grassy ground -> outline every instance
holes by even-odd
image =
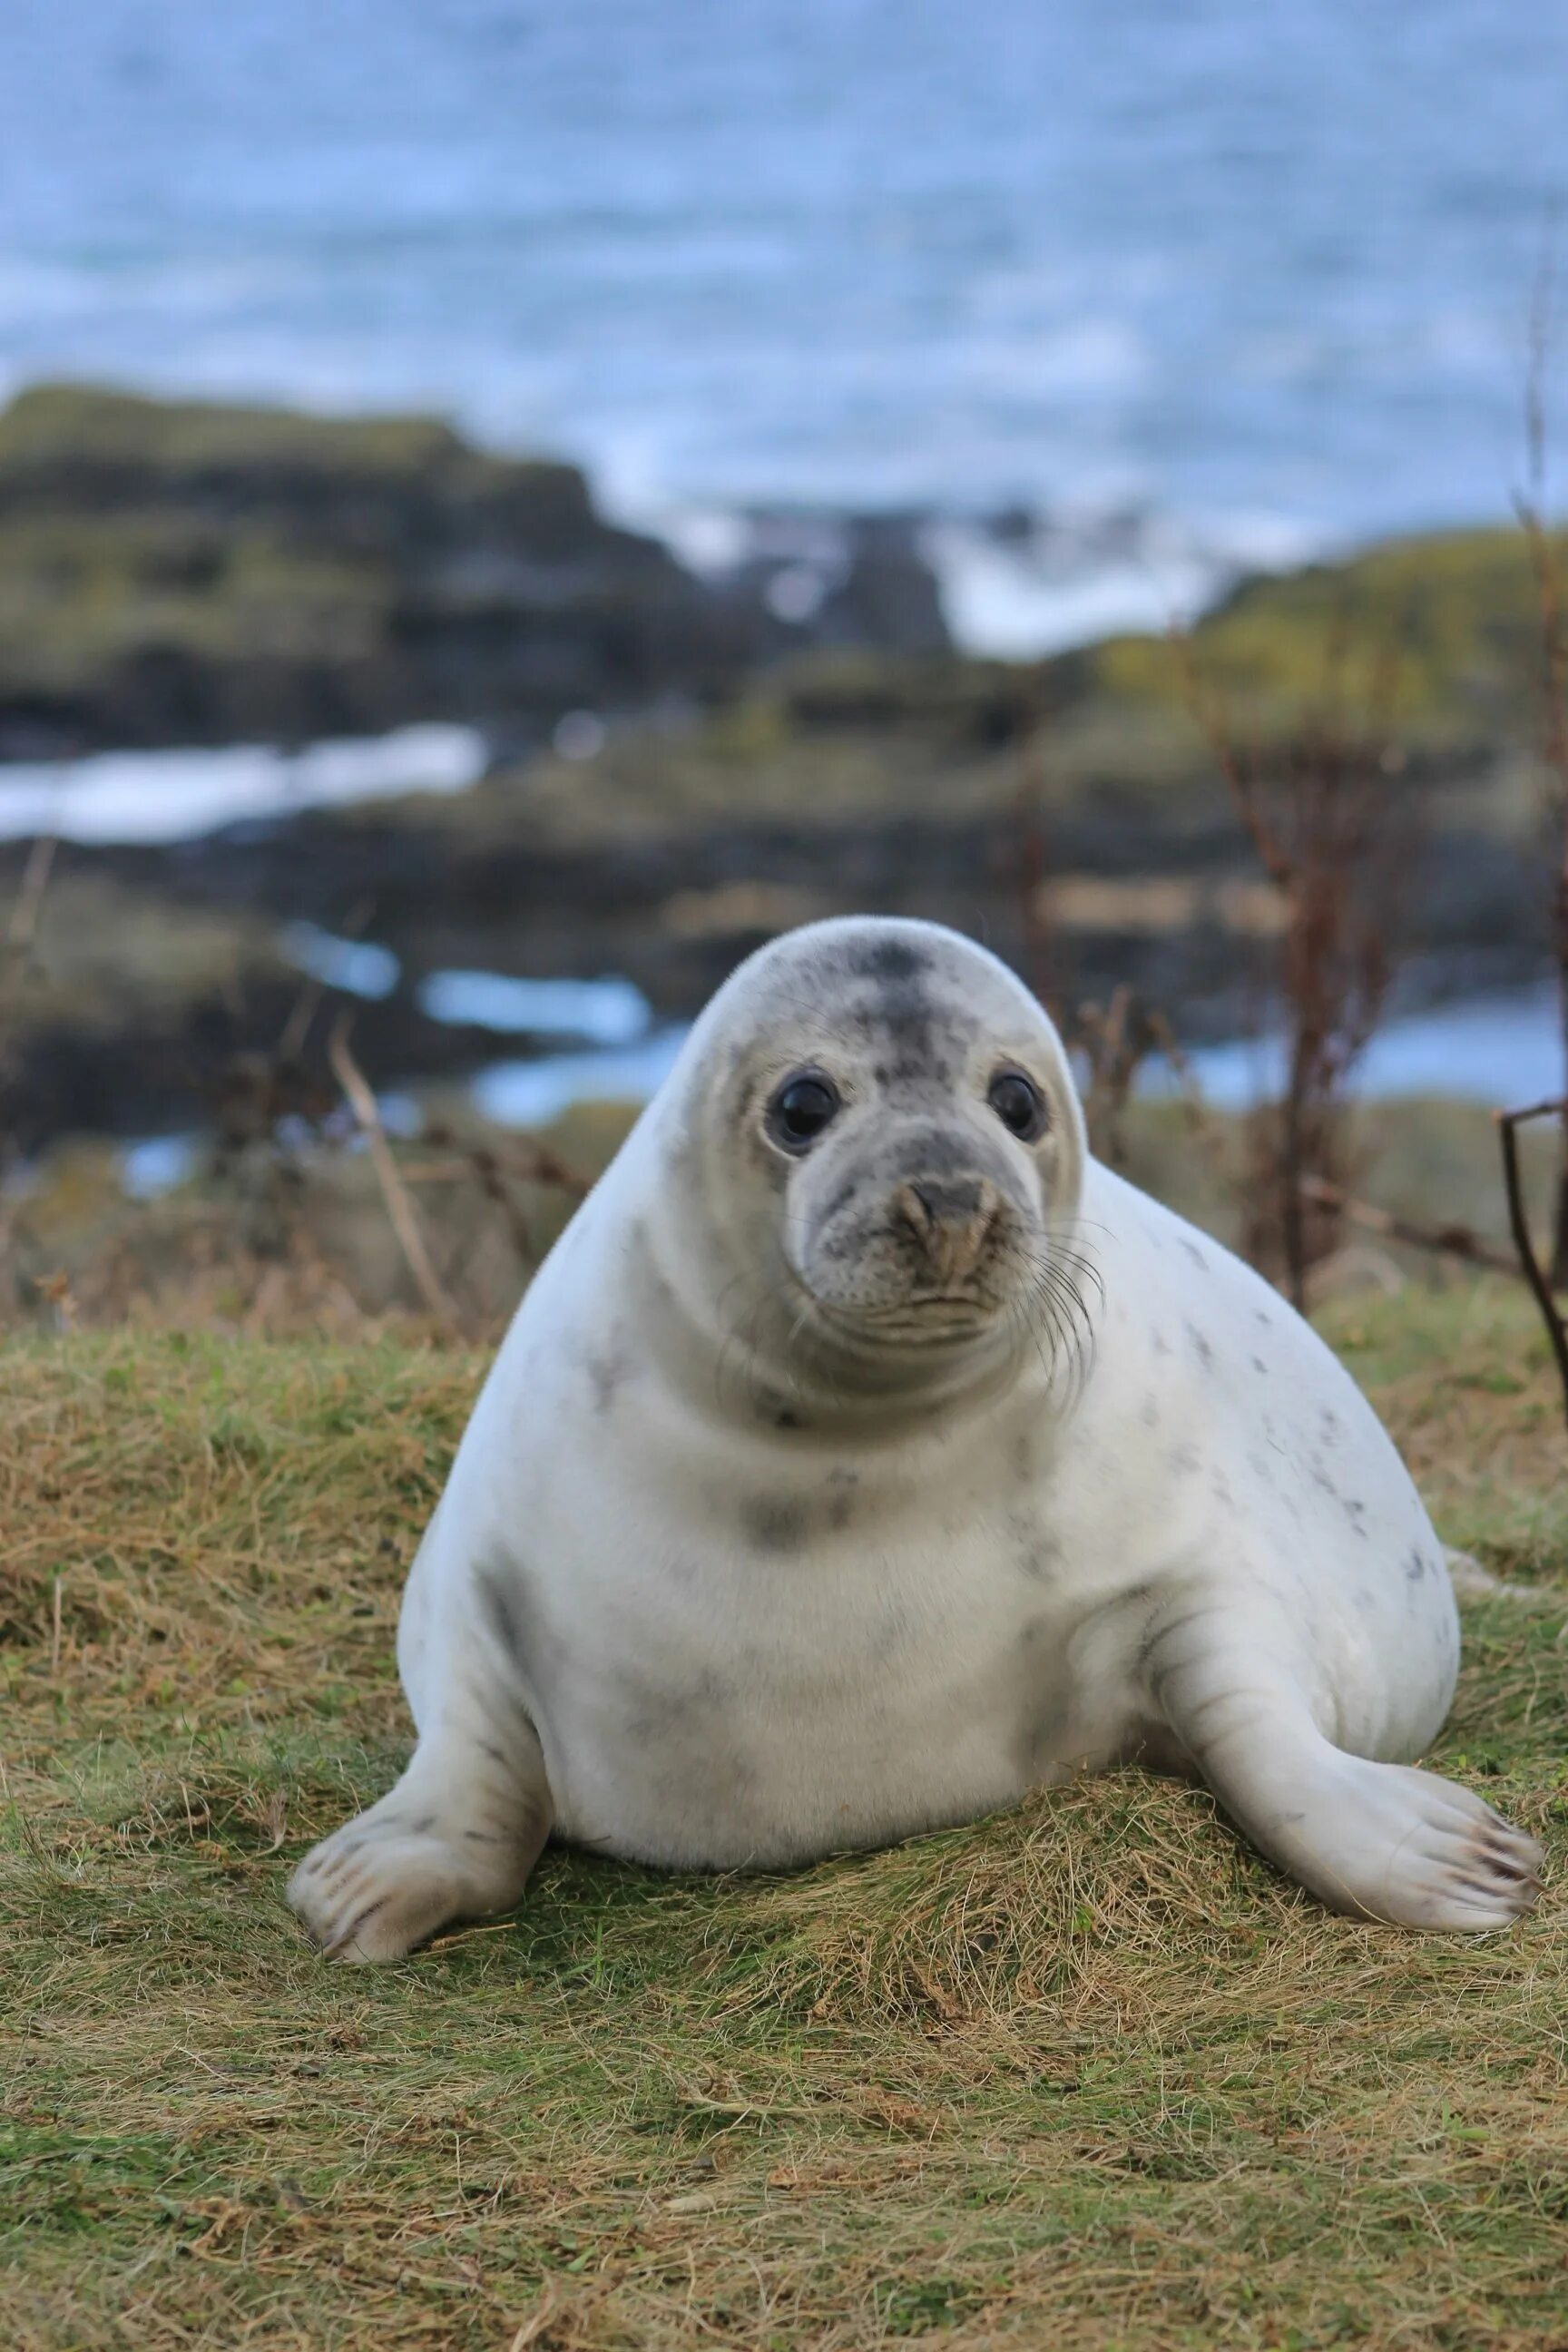
[[[519,1918],[458,1933],[394,1972],[334,1972],[304,1949],[280,1898],[289,1857],[393,1777],[406,1736],[389,1652],[398,1583],[472,1397],[478,1361],[440,1352],[190,1340],[178,1335],[16,1343],[5,1352],[0,1460],[0,1669],[5,1682],[0,2053],[0,2275],[6,2341],[24,2352],[84,2347],[867,2347],[936,2332],[952,2346],[1556,2347],[1568,2345],[1568,2116],[1561,1896],[1517,1933],[1476,1944],[1331,1920],[1239,1847],[1203,1796],[1130,1772],[1041,1799],[1017,1816],[773,1882],[681,1882],[564,1855],[548,1856]],[[1334,1336],[1400,1435],[1448,1534],[1513,1576],[1568,1586],[1568,1450],[1525,1307],[1502,1286],[1337,1307]],[[1568,1804],[1563,1613],[1552,1600],[1469,1611],[1466,1679],[1439,1759],[1562,1851]]]

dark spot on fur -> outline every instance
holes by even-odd
[[[412,1822],[411,1829],[415,1834],[422,1835],[429,1833],[435,1828],[437,1816],[433,1813],[425,1813]]]
[[[1363,1522],[1367,1507],[1364,1502],[1357,1498],[1344,1497],[1342,1501],[1342,1508],[1355,1534],[1363,1538],[1366,1538],[1367,1531]]]
[[[1180,1245],[1193,1263],[1201,1269],[1206,1272],[1208,1268],[1208,1260],[1201,1249],[1184,1235],[1180,1237]]]
[[[785,1553],[800,1550],[806,1538],[806,1515],[804,1505],[796,1498],[788,1496],[753,1496],[742,1505],[742,1518],[746,1536],[754,1548],[764,1552]]]
[[[1169,1469],[1175,1475],[1193,1475],[1199,1469],[1201,1458],[1196,1445],[1189,1442],[1183,1442],[1170,1449],[1166,1458]]]
[[[1338,1440],[1340,1426],[1338,1417],[1331,1410],[1324,1409],[1320,1415],[1320,1434],[1322,1444],[1331,1451]]]
[[[933,1121],[910,1131],[898,1148],[898,1165],[882,1171],[888,1181],[897,1181],[909,1176],[973,1178],[976,1172],[976,1145],[968,1136]]]
[[[589,1354],[584,1359],[593,1391],[594,1409],[598,1415],[607,1412],[626,1373],[626,1363],[622,1356],[613,1353]]]
[[[847,1208],[854,1202],[862,1186],[862,1175],[858,1172],[853,1174],[832,1194],[820,1212],[818,1221],[821,1227],[826,1227]]]
[[[826,1513],[827,1526],[835,1531],[841,1531],[848,1526],[854,1514],[854,1491],[859,1484],[859,1472],[848,1467],[839,1466],[830,1471],[826,1481],[829,1493]]]
[[[1163,1334],[1157,1330],[1152,1330],[1150,1335],[1152,1352],[1159,1357],[1168,1357],[1172,1352],[1170,1345]]]
[[[1036,1581],[1047,1581],[1059,1569],[1063,1557],[1062,1546],[1058,1538],[1035,1530],[1022,1544],[1016,1556],[1017,1563],[1024,1574]]]
[[[1265,1328],[1271,1328],[1272,1318],[1268,1311],[1258,1308],[1255,1312],[1255,1318],[1259,1325]]]
[[[625,1728],[627,1738],[640,1745],[655,1744],[667,1738],[680,1723],[687,1711],[686,1697],[631,1670],[623,1669],[616,1675],[616,1686],[626,1705]]]
[[[1234,1511],[1236,1507],[1233,1492],[1224,1471],[1215,1466],[1211,1475],[1211,1491],[1215,1501],[1224,1510]]]
[[[475,1575],[482,1612],[500,1648],[517,1672],[525,1675],[529,1669],[528,1612],[516,1578],[503,1568],[485,1566],[476,1569]]]
[[[881,937],[851,945],[847,957],[847,968],[853,976],[871,979],[882,982],[907,982],[930,971],[931,958],[924,949],[902,938]]]
[[[1428,1564],[1419,1549],[1413,1547],[1406,1556],[1405,1566],[1405,1578],[1413,1582],[1422,1580],[1427,1572]]]
[[[1203,1371],[1212,1370],[1215,1361],[1215,1351],[1206,1336],[1189,1322],[1184,1326],[1188,1342]]]
[[[945,1056],[931,1051],[922,1058],[905,1057],[898,1061],[882,1076],[881,1083],[889,1089],[926,1085],[947,1087],[953,1084],[953,1064]]]
[[[1250,1359],[1252,1370],[1259,1375],[1266,1375],[1268,1370],[1268,1367],[1259,1356],[1254,1355]]]

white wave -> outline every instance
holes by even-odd
[[[451,794],[468,790],[485,773],[489,751],[479,731],[468,726],[425,722],[374,738],[325,740],[293,754],[260,745],[211,750],[109,752],[61,762],[17,762],[0,765],[0,839],[47,835],[85,844],[159,844],[194,838],[237,823],[279,819],[309,808],[418,793]]]
[[[1050,517],[1005,536],[973,519],[932,520],[921,532],[921,548],[938,576],[944,613],[955,641],[967,652],[1006,658],[1032,659],[1122,631],[1156,632],[1189,623],[1244,572],[1281,570],[1325,551],[1321,540],[1289,516],[1230,515],[1204,529],[1177,530],[1167,520],[1115,507]]]

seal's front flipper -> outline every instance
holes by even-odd
[[[1239,1622],[1233,1601],[1191,1598],[1169,1610],[1145,1648],[1152,1696],[1227,1811],[1257,1847],[1332,1909],[1425,1929],[1474,1932],[1505,1928],[1531,1906],[1538,1892],[1542,1849],[1467,1790],[1426,1770],[1354,1757],[1333,1746],[1318,1728],[1285,1649],[1263,1625]]]
[[[505,1911],[518,1901],[550,1830],[552,1810],[542,1750],[531,1724],[508,1725],[506,1748],[484,1734],[438,1722],[421,1740],[403,1777],[387,1796],[313,1849],[295,1871],[287,1897],[327,1957],[355,1964],[397,1959],[454,1919]]]

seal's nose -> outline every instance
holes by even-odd
[[[973,1272],[990,1236],[1002,1203],[994,1187],[984,1178],[942,1179],[923,1177],[906,1181],[895,1192],[891,1205],[895,1220],[918,1241],[921,1249],[944,1287],[963,1282]]]

